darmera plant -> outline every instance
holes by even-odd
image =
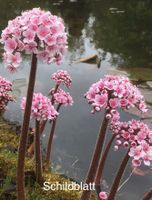
[[[13,101],[12,92],[12,83],[3,77],[0,76],[0,113],[4,112],[8,103],[11,101]]]
[[[57,110],[58,112],[61,107],[61,106],[65,106],[72,105],[73,104],[73,100],[69,93],[64,91],[65,90],[59,89],[55,92],[55,89],[52,89],[50,93],[52,97],[54,103],[57,104]],[[51,159],[51,155],[52,143],[55,132],[56,125],[57,121],[57,119],[54,119],[52,123],[52,127],[49,135],[47,147],[46,160],[46,167],[48,171],[49,168]]]
[[[1,38],[1,42],[4,46],[4,53],[3,57],[5,64],[6,68],[11,72],[16,72],[21,64],[22,60],[22,53],[32,55],[31,69],[29,79],[27,94],[27,100],[28,102],[25,109],[21,135],[19,149],[17,168],[17,192],[19,200],[25,200],[24,174],[25,157],[26,151],[26,147],[30,117],[32,102],[33,95],[36,76],[37,62],[38,58],[39,59],[49,64],[54,63],[60,64],[66,51],[67,47],[67,37],[63,21],[60,17],[53,15],[48,11],[41,10],[40,8],[36,8],[24,12],[19,16],[14,19],[9,21],[7,26],[2,32]]]
[[[92,85],[89,89],[85,96],[88,101],[88,102],[93,108],[92,113],[98,112],[102,110],[103,108],[105,112],[104,116],[99,133],[99,134],[93,155],[86,179],[87,184],[91,183],[96,182],[96,184],[101,184],[96,181],[95,180],[95,179],[99,180],[101,179],[101,175],[104,163],[104,162],[99,163],[101,156],[101,161],[103,161],[101,155],[105,138],[106,132],[107,127],[109,122],[113,124],[117,123],[119,121],[120,117],[118,110],[119,109],[127,110],[131,107],[135,107],[141,111],[141,112],[145,112],[147,111],[143,96],[141,94],[137,87],[132,84],[129,80],[129,79],[125,77],[119,76],[106,75],[104,78],[93,84]],[[83,191],[81,196],[81,200],[88,200],[90,197],[91,191]]]
[[[40,123],[42,123],[47,120],[55,120],[58,115],[58,113],[53,106],[50,99],[40,93],[34,93],[32,102],[31,113],[31,118],[35,120],[35,134],[34,138],[35,146],[35,169],[36,179],[39,184],[42,184],[43,180],[42,175],[42,155],[40,141]],[[21,105],[21,107],[24,111],[27,103],[26,98],[23,98]]]
[[[49,93],[49,97],[50,95],[52,105],[57,104],[57,110],[58,112],[60,108],[63,103],[65,106],[69,104],[72,104],[72,96],[71,98],[69,93],[66,94],[69,96],[69,101],[66,97],[64,98],[62,94],[62,99],[58,92],[60,88],[60,87],[65,86],[68,88],[70,88],[72,81],[71,77],[70,76],[66,70],[57,70],[56,72],[52,74],[51,78],[54,82],[55,80],[55,87],[50,90]],[[41,123],[40,124],[40,134],[43,134],[44,129],[47,122],[47,120],[46,120]],[[28,150],[28,154],[31,156],[33,155],[34,151],[34,143],[32,143],[29,148]],[[55,130],[56,122],[54,120],[51,128]],[[57,99],[61,101],[55,101],[55,97],[55,96],[59,98],[56,98]],[[51,144],[50,140],[49,138],[48,143]],[[52,122],[53,121],[49,121],[51,125]],[[65,93],[67,93],[63,91],[64,90],[61,90]],[[65,103],[67,100],[67,104]],[[54,131],[50,131],[53,132],[54,135]],[[48,146],[52,146],[50,145],[48,145]],[[51,149],[51,147],[48,148]],[[52,152],[48,153],[51,154],[51,153]],[[53,140],[53,135],[52,138]],[[50,135],[52,135],[51,133]],[[49,151],[51,151],[50,149]]]

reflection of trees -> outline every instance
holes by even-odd
[[[90,10],[89,5],[86,0],[79,0],[76,2],[72,3],[68,0],[65,0],[63,4],[61,4],[60,9],[61,15],[64,19],[65,23],[68,25],[69,37],[69,50],[74,54],[75,51],[79,49],[79,53],[83,52],[84,43],[84,39],[82,36],[82,30],[84,29],[85,25],[88,21],[88,19],[90,14]]]
[[[0,20],[1,18],[0,30],[5,27],[8,21],[8,20],[12,19],[21,13],[21,11],[28,10],[26,9],[31,9],[35,7],[39,7],[44,8],[49,10],[53,10],[51,9],[52,7],[55,11],[56,12],[55,6],[52,6],[52,4],[56,1],[54,0],[39,0],[35,1],[25,0],[26,1],[18,0],[0,0],[0,6],[1,4],[0,11]]]
[[[82,31],[85,30],[87,36],[89,36],[97,49],[104,49],[104,57],[108,51],[112,54],[112,62],[120,65],[131,66],[143,66],[147,65],[152,62],[152,47],[151,43],[152,39],[152,27],[151,23],[152,13],[152,0],[94,0],[78,0],[75,2],[71,3],[70,0],[64,0],[60,1],[56,0],[40,0],[34,1],[26,0],[28,1],[16,0],[0,0],[1,9],[0,16],[1,21],[0,28],[1,29],[6,26],[8,20],[13,18],[17,15],[23,10],[29,9],[35,7],[39,7],[44,8],[50,10],[54,14],[60,15],[64,18],[69,34],[69,49],[72,54],[77,50],[80,54],[83,50],[85,39],[82,35]],[[91,16],[95,16],[95,23],[93,24],[93,28],[89,28],[88,22]],[[124,10],[124,13],[111,13],[109,8],[118,8],[118,10]]]
[[[94,10],[94,14],[96,17],[96,21],[94,24],[94,42],[97,48],[102,48],[105,52],[109,52],[113,54],[113,61],[121,65],[132,66],[146,66],[152,62],[152,47],[151,43],[152,39],[152,28],[151,24],[152,12],[152,1],[148,0],[142,0],[134,1],[130,0],[126,1],[119,0],[115,1],[108,1],[107,3],[102,5],[101,12],[96,9]],[[115,7],[119,10],[124,10],[124,13],[111,13],[109,9],[111,7]]]
[[[52,0],[43,0],[31,1],[13,0],[15,1],[8,0],[2,1],[4,0],[0,0],[1,7],[0,18],[1,19],[0,30],[5,27],[8,21],[8,20],[12,19],[18,15],[23,10],[30,9],[34,7],[39,7],[44,8],[50,10],[53,14],[57,14],[62,16],[63,17],[68,29],[69,35],[69,45],[70,51],[78,49],[83,46],[83,44],[84,40],[82,39],[81,38],[83,28],[89,17],[90,10],[89,9],[88,5],[85,0],[81,1],[80,0],[76,2],[71,3],[69,0],[64,0],[63,2]]]

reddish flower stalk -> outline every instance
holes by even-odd
[[[60,70],[58,71],[52,75],[52,79],[56,81],[56,87],[51,90],[49,94],[52,95],[51,102],[53,104],[58,104],[57,109],[57,113],[62,105],[65,106],[71,105],[73,104],[73,100],[69,93],[64,91],[65,90],[60,89],[59,86],[61,83],[67,86],[68,87],[70,87],[72,79],[71,81],[71,79],[67,72],[62,70]],[[49,169],[51,154],[52,144],[53,138],[55,131],[55,129],[57,120],[56,118],[53,122],[51,130],[49,137],[47,148],[46,159],[46,167],[47,171]]]
[[[101,179],[102,177],[103,171],[106,161],[109,151],[113,141],[114,141],[115,137],[115,135],[113,135],[107,145],[103,153],[98,167],[97,174],[95,180],[95,184],[96,186],[100,186]]]
[[[42,184],[42,159],[40,143],[40,122],[48,120],[54,120],[57,116],[59,114],[55,109],[52,104],[50,99],[40,93],[34,93],[33,96],[31,110],[31,118],[35,119],[36,120],[35,143],[35,165],[36,179],[39,184]],[[21,104],[21,108],[24,110],[25,110],[25,106],[27,102],[27,98],[26,100],[25,96],[22,100]]]
[[[51,152],[53,139],[55,132],[56,125],[57,121],[57,119],[55,119],[52,124],[51,131],[49,137],[48,143],[47,146],[46,161],[46,166],[45,166],[47,170],[49,169],[51,157]],[[58,111],[56,112],[58,112],[61,106],[61,104],[59,104],[56,110]]]
[[[33,96],[31,108],[31,118],[35,119],[36,121],[35,141],[35,170],[37,183],[38,182],[41,186],[42,182],[42,159],[40,143],[40,122],[43,121],[50,120],[54,120],[58,115],[59,114],[55,109],[52,104],[50,99],[40,93],[34,93]],[[27,100],[24,96],[21,103],[21,107],[24,111],[28,101]]]
[[[152,188],[143,196],[142,200],[150,200],[152,197]]]
[[[28,149],[28,155],[31,156],[34,154],[34,140],[33,142]],[[47,122],[47,120],[43,121],[40,123],[40,134],[42,134],[44,130],[45,126]]]
[[[37,119],[36,121],[36,125],[35,138],[35,165],[36,181],[41,185],[42,183],[42,156],[41,152],[40,139],[40,123]]]
[[[23,122],[21,135],[18,153],[17,170],[17,190],[18,200],[25,200],[25,196],[24,175],[24,166],[25,162],[26,148],[28,135],[28,131],[30,119],[31,109],[33,95],[35,82],[37,65],[37,58],[35,54],[33,54],[32,59],[30,75],[29,79],[29,83],[27,92],[27,96],[28,102],[26,105]]]
[[[119,112],[117,110],[118,108],[122,108],[123,110],[127,110],[131,107],[137,106],[136,107],[143,112],[147,111],[146,105],[143,97],[140,92],[136,87],[132,85],[128,78],[120,76],[116,76],[106,75],[104,78],[93,84],[91,86],[85,95],[85,97],[88,101],[89,104],[93,107],[92,112],[92,113],[99,112],[103,107],[106,111],[106,115],[104,116],[103,129],[101,129],[101,130],[97,144],[92,162],[87,176],[86,183],[89,183],[94,181],[96,174],[101,153],[105,135],[106,129],[108,124],[108,120],[110,120],[110,123],[115,124],[119,122],[120,116]],[[81,200],[88,200],[90,196],[90,191],[83,191],[81,198]]]
[[[33,142],[28,149],[28,155],[31,156],[34,154],[34,140]],[[47,122],[47,119],[46,121],[42,121],[40,124],[40,134],[42,135]],[[56,93],[59,87],[59,84],[56,84],[55,88],[54,93]],[[51,102],[53,106],[54,103],[54,99],[52,95]],[[51,124],[51,121],[50,122]]]
[[[59,87],[59,84],[56,84],[54,91],[54,95],[56,93]],[[53,94],[51,100],[52,105],[53,105],[55,100]]]
[[[116,193],[118,189],[120,182],[125,170],[130,157],[128,154],[129,152],[129,150],[128,150],[124,157],[117,173],[111,188],[108,198],[108,200],[114,200],[115,198]]]
[[[52,124],[51,132],[50,133],[48,142],[47,146],[46,161],[46,169],[48,170],[49,169],[50,161],[51,151],[52,147],[52,143],[55,132],[55,131],[57,120],[54,120]]]
[[[34,140],[33,142],[28,149],[28,155],[31,156],[34,154]],[[47,122],[47,119],[46,121],[42,121],[40,124],[40,134],[43,134],[43,132]],[[56,85],[55,89],[55,93],[56,92],[59,86],[60,85]],[[54,102],[52,101],[54,101],[53,96],[51,100],[53,106]],[[51,121],[50,122],[51,124]]]
[[[95,149],[92,159],[89,170],[87,175],[86,182],[87,184],[92,183],[93,183],[95,178],[99,162],[102,150],[105,137],[106,131],[108,124],[109,120],[106,118],[107,112],[105,112],[104,118],[102,123],[101,126],[99,134],[95,148]],[[82,193],[81,198],[79,199],[84,200],[88,200],[90,197],[91,193],[90,189],[89,191],[85,190]]]

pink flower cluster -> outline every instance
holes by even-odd
[[[106,75],[104,78],[93,84],[92,85],[89,89],[85,96],[90,104],[94,107],[92,112],[99,111],[103,108],[107,109],[108,115],[107,113],[107,118],[112,119],[115,123],[119,118],[119,113],[115,110],[119,108],[125,109],[129,109],[131,107],[137,107],[140,111],[145,112],[147,111],[143,96],[141,94],[137,87],[132,84],[127,77],[118,76]]]
[[[33,98],[31,112],[31,117],[36,120],[40,121],[47,120],[53,120],[57,118],[55,117],[57,117],[59,113],[57,112],[52,104],[50,99],[40,93],[34,93],[33,96]],[[26,103],[26,99],[24,96],[21,103],[21,109],[25,110]]]
[[[12,83],[4,78],[0,76],[0,112],[4,111],[6,106],[7,106],[7,105],[9,101],[13,101],[13,99],[10,93],[12,90]]]
[[[99,193],[99,197],[101,200],[105,200],[108,199],[108,196],[106,192],[103,191]]]
[[[55,94],[53,94],[53,89],[51,93],[52,93],[54,100],[56,104],[60,104],[64,106],[71,105],[73,105],[73,100],[70,94],[69,93],[64,91],[65,90],[60,89],[59,88]]]
[[[55,81],[57,85],[61,85],[62,84],[68,87],[70,87],[72,82],[72,80],[70,76],[67,71],[63,70],[58,70],[57,72],[53,73],[51,79]]]
[[[44,61],[48,63],[54,63],[60,64],[62,60],[63,56],[66,52],[67,48],[67,34],[65,33],[65,29],[63,21],[61,18],[51,14],[49,11],[44,11],[39,8],[35,8],[28,11],[22,12],[21,16],[19,16],[14,19],[9,21],[7,26],[2,32],[1,38],[0,42],[5,45],[4,46],[5,53],[3,58],[7,65],[6,67],[11,71],[16,71],[22,61],[22,57],[20,52],[24,52],[27,54],[37,54],[37,57]]]
[[[133,158],[132,161],[133,166],[135,166],[136,167],[141,165],[142,162],[142,160],[145,165],[150,166],[152,159],[152,132],[145,123],[136,120],[132,120],[128,122],[118,122],[117,124],[113,124],[111,128],[113,132],[116,136],[116,144],[114,148],[116,150],[117,150],[122,146],[126,147],[124,148],[129,148],[129,156]]]

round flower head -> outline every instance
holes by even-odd
[[[21,16],[19,16],[14,19],[9,21],[7,27],[2,31],[0,43],[4,44],[4,48],[5,52],[3,58],[6,63],[6,67],[12,72],[16,71],[22,61],[21,51],[27,54],[36,54],[38,58],[45,62],[50,63],[54,63],[60,64],[63,58],[63,56],[66,52],[67,46],[67,34],[65,33],[65,29],[63,21],[60,17],[53,15],[48,11],[47,12],[38,8],[34,8],[34,9],[22,12]]]
[[[131,107],[137,107],[140,111],[145,112],[147,111],[143,96],[141,94],[137,87],[132,84],[127,77],[117,76],[108,75],[101,79],[95,83],[91,86],[85,96],[88,101],[88,103],[92,105],[93,107],[93,111],[91,112],[99,111],[103,108],[105,108],[108,112],[107,118],[111,118],[115,122],[119,119],[119,115],[116,111],[116,109],[120,108],[124,109],[128,109]]]
[[[58,113],[53,106],[49,98],[48,98],[40,93],[34,93],[33,96],[33,98],[31,112],[31,118],[32,118],[39,121],[48,120],[52,120],[56,119],[56,118],[58,115]],[[25,109],[26,103],[26,99],[24,96],[21,103],[21,107],[24,111]]]
[[[55,94],[54,95],[54,90],[51,91],[51,93],[53,96],[54,100],[56,104],[62,104],[63,106],[72,105],[73,104],[73,100],[70,94],[69,93],[64,91],[65,90],[60,89],[59,88]]]
[[[67,71],[63,70],[58,70],[57,72],[53,73],[51,79],[55,81],[58,85],[62,84],[68,87],[70,87],[71,86],[72,80],[70,76]]]
[[[13,101],[13,99],[10,93],[12,90],[12,83],[4,78],[0,76],[0,112],[4,111],[6,106],[7,106],[7,105],[9,101]]]
[[[137,120],[132,120],[128,122],[118,122],[117,124],[113,124],[111,127],[113,134],[117,135],[116,136],[116,139],[115,150],[117,150],[122,146],[130,149],[129,154],[129,156],[133,158],[132,161],[133,166],[140,166],[143,160],[144,165],[150,166],[152,159],[152,132],[145,123],[141,122]]]

